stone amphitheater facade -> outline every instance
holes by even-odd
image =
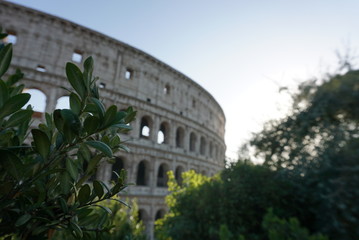
[[[120,108],[132,106],[138,113],[131,132],[122,136],[132,151],[128,153],[122,152],[116,156],[117,160],[115,164],[104,163],[97,173],[97,178],[108,181],[112,178],[112,170],[127,169],[129,181],[137,184],[128,188],[128,196],[137,198],[140,216],[151,236],[155,219],[162,217],[166,210],[164,199],[167,193],[166,182],[166,171],[172,170],[179,181],[181,172],[192,169],[205,175],[212,175],[224,167],[225,149],[224,135],[225,131],[225,116],[218,102],[203,88],[185,75],[146,53],[127,44],[69,21],[38,11],[0,0],[0,23],[9,34],[8,40],[14,44],[12,71],[19,67],[25,74],[24,82],[30,93],[37,94],[37,101],[43,102],[34,116],[37,122],[42,120],[44,111],[52,112],[60,101],[66,100],[66,91],[60,87],[70,87],[65,78],[64,64],[70,60],[80,66],[87,56],[93,56],[95,63],[94,74],[100,77],[100,94],[106,105],[115,104]],[[31,102],[36,107],[39,102]]]

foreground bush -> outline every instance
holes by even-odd
[[[127,187],[124,172],[118,174],[118,178],[111,187],[100,181],[87,182],[95,173],[97,168],[101,162],[113,158],[113,154],[121,149],[127,150],[117,133],[129,130],[128,124],[134,119],[135,113],[130,107],[125,111],[118,111],[115,104],[106,109],[100,100],[96,80],[92,75],[93,67],[93,61],[91,57],[84,62],[83,72],[75,65],[67,62],[66,73],[69,82],[74,90],[69,90],[70,109],[58,109],[53,112],[44,114],[46,121],[30,131],[31,117],[33,113],[31,106],[24,107],[30,98],[30,94],[22,93],[24,86],[18,82],[24,75],[19,71],[12,75],[5,75],[10,63],[12,55],[12,44],[4,45],[3,43],[0,47],[0,194],[0,237],[5,235],[7,240],[14,236],[21,239],[51,239],[55,232],[66,230],[78,239],[84,238],[89,233],[93,232],[99,237],[112,229],[108,222],[111,211],[108,207],[102,205],[102,201],[109,200],[124,203],[114,196]],[[7,34],[0,34],[0,38],[4,38]],[[31,145],[26,144],[31,139]]]

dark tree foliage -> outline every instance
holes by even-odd
[[[292,176],[292,180],[301,190],[301,195],[305,196],[306,206],[305,211],[313,213],[315,217],[314,225],[308,227],[324,233],[335,239],[359,239],[359,231],[359,142],[358,126],[359,120],[359,71],[350,71],[343,75],[331,76],[320,85],[310,82],[301,85],[299,93],[294,96],[293,113],[279,121],[273,121],[267,124],[262,132],[256,134],[251,143],[255,147],[257,155],[264,157],[264,164]]]
[[[246,239],[266,239],[267,234],[261,226],[263,218],[266,213],[268,208],[273,207],[278,214],[283,217],[295,216],[300,215],[301,209],[300,203],[296,200],[293,187],[290,183],[276,176],[275,172],[264,166],[253,165],[249,163],[238,162],[222,172],[219,179],[214,179],[208,180],[197,187],[193,187],[188,182],[188,177],[184,176],[184,182],[183,186],[176,189],[172,189],[175,201],[170,204],[171,211],[169,215],[159,223],[159,231],[160,239],[168,239],[165,237],[170,237],[175,240],[186,239],[220,239],[221,232],[221,228],[226,227],[232,236],[245,236]]]

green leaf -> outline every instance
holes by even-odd
[[[78,194],[78,199],[81,205],[83,205],[87,203],[90,197],[91,191],[90,186],[87,184],[86,184],[82,186]]]
[[[53,129],[52,118],[51,114],[50,114],[46,112],[45,115],[46,122],[47,126],[51,129]]]
[[[117,113],[117,107],[114,105],[113,105],[109,107],[106,112],[104,116],[104,119],[102,124],[103,128],[105,128],[109,126],[115,121]]]
[[[102,142],[98,141],[88,141],[84,143],[100,151],[104,154],[109,157],[112,157],[113,154],[111,148],[106,144]]]
[[[0,50],[0,78],[4,75],[10,65],[11,60],[12,56],[12,44],[9,44]]]
[[[75,180],[77,179],[78,175],[78,169],[76,165],[73,160],[74,159],[67,158],[66,161],[66,168],[71,177]]]
[[[64,199],[60,197],[59,200],[60,206],[63,212],[66,213],[68,212],[68,207],[66,202],[65,199]]]
[[[62,109],[61,111],[61,115],[64,121],[63,130],[64,136],[68,143],[72,143],[74,139],[78,136],[81,130],[81,123],[78,116],[70,110],[68,109]]]
[[[68,62],[66,65],[66,74],[69,81],[71,85],[79,95],[82,99],[84,99],[86,95],[86,90],[84,82],[82,73],[81,71],[75,64]]]
[[[4,81],[0,79],[0,108],[2,107],[4,103],[8,100],[9,96],[8,90],[7,86]]]
[[[88,174],[92,173],[92,172],[97,166],[99,162],[102,158],[102,156],[101,155],[97,155],[95,156],[90,160],[86,170],[86,174]]]
[[[18,82],[19,80],[23,78],[24,74],[20,71],[22,70],[17,69],[16,70],[15,74],[10,75],[7,80],[6,82],[7,86],[11,86]]]
[[[1,108],[0,111],[0,119],[9,115],[21,109],[29,100],[31,96],[30,94],[26,93],[23,93],[16,95],[8,99]]]
[[[94,63],[93,59],[90,55],[84,62],[84,71],[83,75],[86,87],[88,91],[90,88],[90,84],[92,80],[92,75]]]
[[[105,212],[111,215],[112,213],[112,212],[108,207],[101,205],[94,205],[97,206],[103,209],[104,211],[105,209]]]
[[[78,116],[72,111],[69,109],[62,109],[61,111],[61,115],[64,120],[65,125],[68,125],[75,134],[78,135],[81,129],[81,123]]]
[[[101,121],[104,117],[105,111],[105,109],[102,103],[97,99],[92,97],[91,100],[93,104],[94,102],[94,104],[96,108],[96,112],[95,115],[96,113],[99,117]]]
[[[117,135],[113,136],[110,142],[110,146],[113,147],[114,147],[120,144],[121,142],[121,138],[116,134]]]
[[[122,144],[118,145],[118,148],[125,150],[124,151],[129,153],[130,151],[130,149],[126,146]]]
[[[124,124],[115,124],[110,127],[118,128],[126,130],[132,130],[132,127],[130,125]]]
[[[82,158],[84,160],[88,162],[89,160],[90,162],[91,156],[91,152],[88,146],[84,144],[81,144],[78,150],[78,159]]]
[[[61,174],[60,181],[60,186],[62,193],[66,195],[70,192],[71,186],[72,181],[70,176],[68,172],[66,170],[65,172]]]
[[[20,159],[13,153],[9,151],[5,150],[0,150],[1,162],[1,166],[13,177],[18,180],[22,179],[21,178],[21,174],[23,173],[23,165]]]
[[[19,218],[17,220],[15,223],[15,226],[18,227],[25,224],[26,223],[31,219],[31,215],[29,214],[25,214],[23,215]]]
[[[84,124],[84,128],[86,131],[88,135],[90,135],[96,132],[96,131],[99,127],[100,123],[100,119],[98,117],[94,116],[89,116],[85,119]]]
[[[81,229],[78,224],[72,221],[70,221],[70,228],[74,231],[75,235],[75,237],[82,239],[83,237],[83,233]]]
[[[47,158],[50,151],[51,142],[50,141],[47,135],[42,131],[38,129],[33,129],[31,130],[33,137],[36,151],[41,155],[44,160]]]
[[[103,197],[104,192],[102,184],[98,181],[94,180],[96,181],[93,181],[93,187],[96,194],[99,199],[101,199],[102,195]]]
[[[5,127],[13,127],[19,125],[25,121],[30,120],[32,116],[33,112],[32,110],[21,110],[12,115],[11,116],[8,120],[5,125]]]
[[[79,115],[81,111],[81,101],[77,94],[73,93],[71,93],[69,98],[70,100],[70,109],[77,115]]]
[[[127,114],[125,118],[125,124],[127,124],[131,122],[135,119],[136,115],[137,112],[135,110],[134,112],[132,107],[128,107],[128,109],[126,111]]]
[[[53,114],[53,116],[54,122],[56,127],[60,133],[63,133],[63,130],[64,120],[61,114],[61,110],[60,109],[56,109]]]
[[[124,118],[126,117],[127,113],[124,111],[119,111],[118,113],[117,111],[116,118],[116,123],[119,123],[124,122]]]

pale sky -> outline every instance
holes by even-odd
[[[210,92],[223,108],[227,119],[226,132],[227,156],[236,160],[238,147],[250,137],[251,132],[259,131],[264,121],[282,115],[277,109],[285,109],[289,102],[284,93],[279,94],[278,90],[280,86],[293,86],[299,82],[320,75],[337,66],[336,50],[342,51],[349,47],[353,55],[357,55],[359,46],[359,0],[254,0],[250,1],[238,0],[121,0],[108,0],[104,1],[92,0],[11,0],[14,2],[61,17],[105,34],[142,50],[168,64],[194,80]]]

